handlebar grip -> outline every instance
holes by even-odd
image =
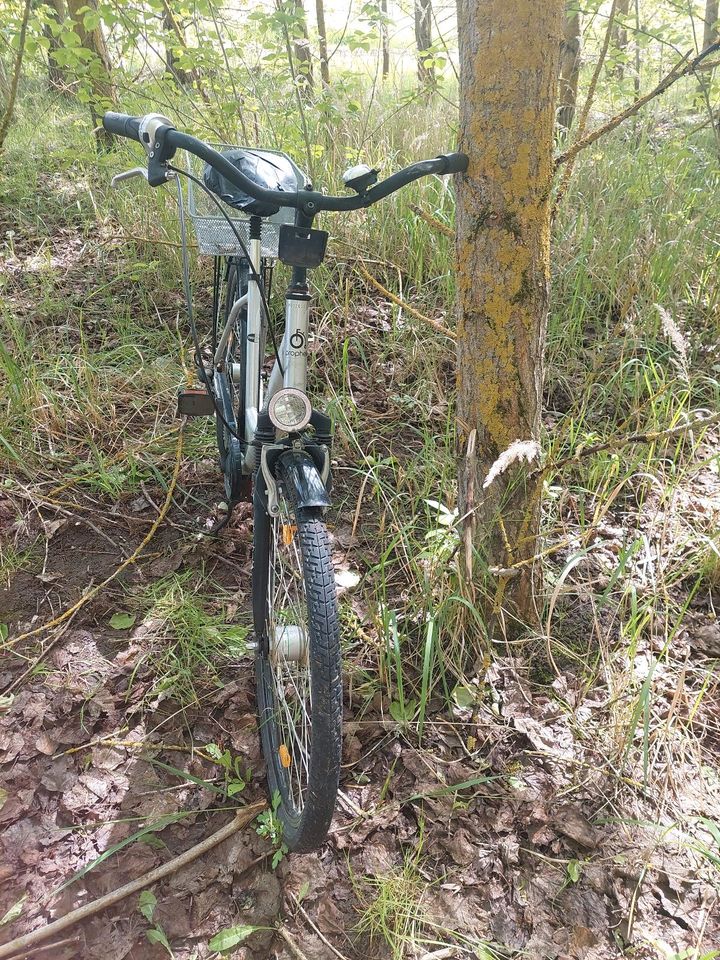
[[[139,142],[139,132],[140,118],[134,117],[124,114],[112,112],[105,112],[102,123],[105,130],[112,134],[134,140]]]
[[[443,172],[447,174],[463,173],[467,170],[469,163],[469,159],[466,154],[459,152],[454,152],[447,154],[442,154],[441,157],[445,162],[446,166]]]

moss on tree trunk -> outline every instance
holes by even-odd
[[[460,64],[461,147],[471,157],[468,172],[458,183],[457,220],[458,302],[459,313],[457,371],[460,509],[464,519],[464,578],[473,600],[484,607],[495,632],[516,633],[519,625],[534,620],[533,565],[521,563],[535,554],[539,520],[539,488],[527,478],[527,467],[515,462],[484,491],[483,483],[493,462],[516,441],[539,440],[544,345],[548,298],[553,129],[560,43],[563,31],[564,0],[488,0],[483,4],[458,0]],[[512,575],[502,573],[517,564]]]

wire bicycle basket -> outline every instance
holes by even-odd
[[[244,252],[232,228],[208,194],[192,180],[188,180],[188,212],[193,225],[200,253],[212,256],[242,256]],[[294,223],[295,213],[293,208],[281,208],[276,214],[262,219],[261,236],[261,256],[276,259],[278,255],[279,233],[280,225]],[[249,246],[249,231],[250,217],[241,213],[217,197],[220,204],[245,244]],[[291,158],[282,152],[263,148],[261,153],[275,155],[289,161],[296,176],[298,189],[304,189],[307,179]],[[203,161],[188,153],[186,157],[189,172],[202,181],[204,166]],[[216,150],[240,149],[255,150],[247,147],[240,148],[225,144],[212,144]]]

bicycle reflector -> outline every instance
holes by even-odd
[[[294,388],[284,388],[274,395],[269,405],[268,412],[272,423],[279,429],[289,433],[302,430],[310,421],[312,410],[309,399],[301,390]]]

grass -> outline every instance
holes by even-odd
[[[433,887],[435,882],[430,878],[422,853],[422,829],[416,850],[405,854],[402,865],[390,868],[381,875],[351,876],[359,907],[359,919],[355,928],[357,933],[366,935],[374,947],[379,942],[383,942],[393,960],[429,955],[459,944],[480,960],[498,960],[509,955],[501,946],[466,936],[441,923],[433,906]]]
[[[720,406],[717,336],[720,296],[715,280],[720,254],[711,226],[720,221],[720,184],[712,136],[668,119],[660,103],[638,126],[624,128],[580,156],[576,176],[555,218],[551,309],[547,334],[543,454],[546,465],[566,461],[562,469],[548,469],[543,514],[544,630],[514,649],[532,663],[535,681],[548,686],[563,670],[579,674],[586,689],[602,684],[609,698],[608,746],[613,760],[641,779],[651,779],[659,752],[673,749],[670,733],[652,725],[662,697],[655,668],[640,676],[631,665],[651,649],[653,663],[669,665],[688,613],[688,595],[708,603],[718,585],[717,454],[712,435],[696,434],[620,446],[633,433],[665,430]],[[462,690],[488,696],[483,674],[497,652],[477,610],[457,579],[453,346],[396,305],[384,304],[354,269],[357,256],[382,283],[426,314],[451,320],[453,299],[452,242],[431,230],[410,208],[414,203],[451,225],[454,199],[440,179],[411,188],[380,207],[323,223],[332,233],[329,258],[313,279],[317,295],[315,362],[310,383],[336,419],[336,525],[355,529],[351,558],[364,577],[344,620],[348,673],[367,710],[380,690],[386,711],[422,742],[438,704],[452,717]],[[55,102],[46,111],[48,149],[34,147],[35,112],[21,104],[1,183],[18,220],[5,240],[10,266],[0,320],[0,452],[10,472],[47,490],[70,482],[105,505],[131,493],[170,454],[174,396],[190,354],[179,289],[178,234],[171,192],[133,186],[109,193],[110,173],[137,163],[131,146],[98,158],[91,149],[86,122],[69,102]],[[191,701],[197,675],[212,676],[232,640],[204,585],[181,577],[152,585],[137,604],[153,626],[146,655],[160,689]],[[419,104],[392,117],[393,104],[380,98],[373,115],[389,117],[362,151],[367,159],[382,158],[386,168],[446,149],[453,135],[435,103]],[[336,124],[331,142],[319,127],[310,132],[326,146],[317,185],[331,189],[358,142],[355,119]],[[187,432],[187,461],[213,457],[211,425],[196,423]],[[200,323],[207,328],[208,263],[192,264]],[[688,681],[699,711],[711,685],[705,664]],[[589,445],[610,440],[611,448],[585,457]],[[141,113],[145,104],[131,96],[123,106]],[[697,498],[703,486],[710,491],[701,510]],[[296,156],[297,134],[287,131]]]
[[[235,660],[244,655],[248,628],[240,624],[230,623],[224,611],[218,610],[218,587],[190,570],[159,579],[150,584],[137,599],[137,608],[143,611],[143,622],[135,634],[143,652],[135,667],[128,690],[129,696],[136,675],[143,666],[149,669],[152,680],[146,699],[169,694],[183,705],[198,702],[198,692],[202,687],[221,685],[220,670],[223,661]]]

